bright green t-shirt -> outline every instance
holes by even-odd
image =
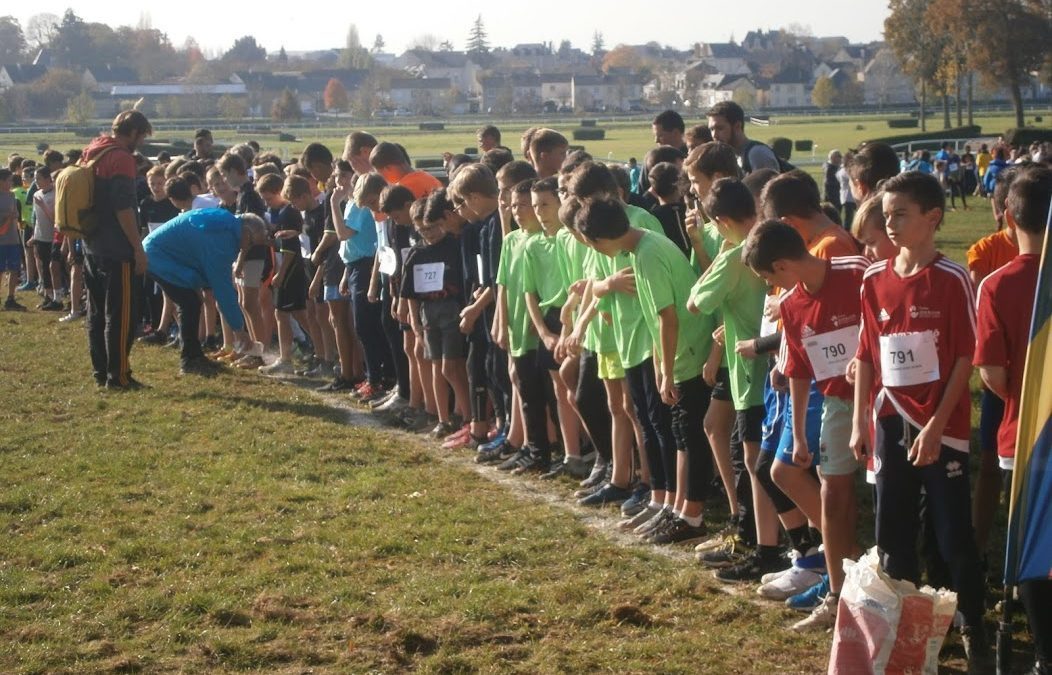
[[[708,221],[700,229],[701,244],[710,261],[714,260],[719,253],[723,244],[724,240],[717,227],[714,222]],[[695,271],[696,275],[700,276],[701,271],[696,254],[692,248],[690,256],[690,263]]]
[[[543,232],[530,238],[524,249],[523,288],[526,293],[536,294],[540,308],[543,314],[553,308],[561,308],[566,302],[567,288],[559,258],[558,250],[559,244],[557,235],[548,236]]]
[[[705,277],[699,280],[691,289],[690,297],[702,313],[711,313],[717,310],[722,311],[725,329],[725,357],[729,370],[732,397],[736,411],[763,404],[764,381],[767,375],[767,360],[762,357],[751,359],[741,357],[735,351],[736,342],[758,338],[767,288],[766,283],[745,266],[741,260],[742,245],[740,244],[717,255]]]
[[[24,187],[17,187],[12,189],[12,193],[15,197],[21,210],[21,220],[25,226],[29,226],[33,225],[33,206],[31,201],[27,199],[28,190]]]
[[[712,347],[713,318],[711,314],[692,314],[686,307],[690,290],[697,277],[681,250],[665,236],[645,231],[632,255],[637,290],[643,313],[654,347],[655,359],[659,359],[661,350],[659,312],[670,306],[674,307],[678,320],[678,331],[673,376],[675,383],[686,382],[699,376]]]
[[[538,347],[538,339],[531,321],[525,300],[523,285],[524,277],[523,270],[525,262],[524,249],[528,242],[540,233],[530,233],[520,229],[511,232],[503,238],[496,280],[498,284],[506,288],[508,342],[510,356],[518,357]]]
[[[611,303],[614,337],[623,368],[635,367],[652,356],[652,341],[641,308],[638,296],[619,293],[613,293]],[[630,205],[625,205],[626,214],[632,227],[665,236],[660,222],[646,210]],[[619,270],[632,266],[632,259],[630,255],[623,252],[604,262],[608,276]]]
[[[589,324],[583,345],[585,349],[598,354],[608,354],[617,351],[617,346],[612,325],[605,322],[601,314],[597,314]],[[594,281],[604,280],[609,273],[610,258],[581,243],[583,249],[581,266],[583,277]],[[609,295],[600,300],[599,306],[600,312],[610,313],[613,307]]]

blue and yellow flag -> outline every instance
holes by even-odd
[[[1024,374],[1009,515],[1005,573],[1005,585],[1010,586],[1029,580],[1052,578],[1052,250],[1052,235],[1047,224],[1036,294],[1033,318]]]

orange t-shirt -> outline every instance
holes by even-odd
[[[978,276],[980,281],[996,270],[1012,261],[1019,253],[1018,246],[1015,241],[1008,237],[1007,229],[1002,229],[977,241],[967,252],[967,268]]]
[[[442,186],[441,182],[436,178],[430,174],[424,171],[417,170],[409,173],[402,177],[397,183],[403,186],[410,190],[414,195],[416,199],[422,198]]]
[[[812,239],[806,242],[809,252],[814,256],[828,261],[834,257],[855,256],[859,255],[861,250],[858,243],[851,234],[839,226],[831,226],[821,232]]]

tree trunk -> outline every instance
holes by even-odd
[[[974,93],[973,89],[974,85],[974,72],[969,72],[967,80],[967,117],[969,126],[974,126],[974,112],[973,108],[974,102]]]
[[[942,95],[943,119],[944,129],[951,129],[950,107],[949,104],[950,98],[947,92],[943,90]]]
[[[1024,114],[1021,87],[1018,80],[1013,79],[1010,85],[1010,94],[1015,113],[1016,123],[1016,128],[1021,128],[1025,126]]]
[[[920,112],[919,114],[920,128],[922,132],[926,131],[926,116],[925,112],[926,104],[926,83],[922,80],[921,85]]]
[[[957,127],[963,127],[962,94],[962,78],[959,72],[955,79],[956,99],[955,103],[956,111]]]

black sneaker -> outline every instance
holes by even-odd
[[[53,299],[49,299],[42,303],[41,306],[38,308],[44,311],[64,311],[65,309],[64,305],[60,302]]]
[[[509,444],[505,443],[497,447],[478,451],[475,457],[475,462],[481,464],[490,464],[501,461],[504,457],[502,453],[505,451],[505,448],[510,448]]]
[[[500,459],[504,460],[516,456],[520,449],[515,447],[506,441],[499,447],[500,453]]]
[[[145,388],[145,385],[129,376],[127,384],[121,384],[112,380],[107,380],[105,384],[105,389],[113,391],[135,391]]]
[[[342,377],[335,377],[332,381],[327,384],[317,388],[316,391],[321,392],[340,392],[353,390],[355,384],[350,380],[343,379]]]
[[[567,471],[565,462],[556,460],[558,461],[551,462],[547,471],[540,476],[541,480],[553,480]]]
[[[167,343],[168,337],[166,332],[154,331],[137,339],[140,344],[162,346]]]
[[[511,471],[519,465],[520,461],[524,460],[530,456],[530,449],[526,446],[522,446],[515,454],[508,458],[500,464],[497,467],[499,471]]]
[[[657,545],[678,544],[690,544],[704,539],[707,534],[707,530],[704,523],[696,527],[691,525],[681,518],[675,518],[665,527],[660,528],[649,535],[645,540],[649,543]]]
[[[581,499],[592,495],[599,491],[607,483],[602,483],[592,486],[578,489],[573,494],[574,498]]]
[[[189,359],[183,363],[180,369],[180,375],[195,375],[203,377],[212,377],[218,374],[221,370],[221,366],[204,356],[199,356]]]
[[[512,475],[522,475],[530,473],[536,473],[541,474],[545,473],[550,469],[551,463],[550,454],[531,451],[525,457],[521,458],[512,470]]]
[[[776,555],[763,557],[758,553],[754,553],[740,563],[716,570],[714,575],[718,580],[726,582],[759,582],[764,574],[777,572],[785,569],[785,563],[782,556]]]
[[[606,483],[598,490],[590,495],[580,498],[577,503],[582,506],[602,506],[610,504],[620,504],[632,496],[632,492],[628,489],[619,487],[611,483]]]
[[[27,311],[27,308],[19,303],[14,297],[9,297],[5,302],[3,307],[4,311]]]

